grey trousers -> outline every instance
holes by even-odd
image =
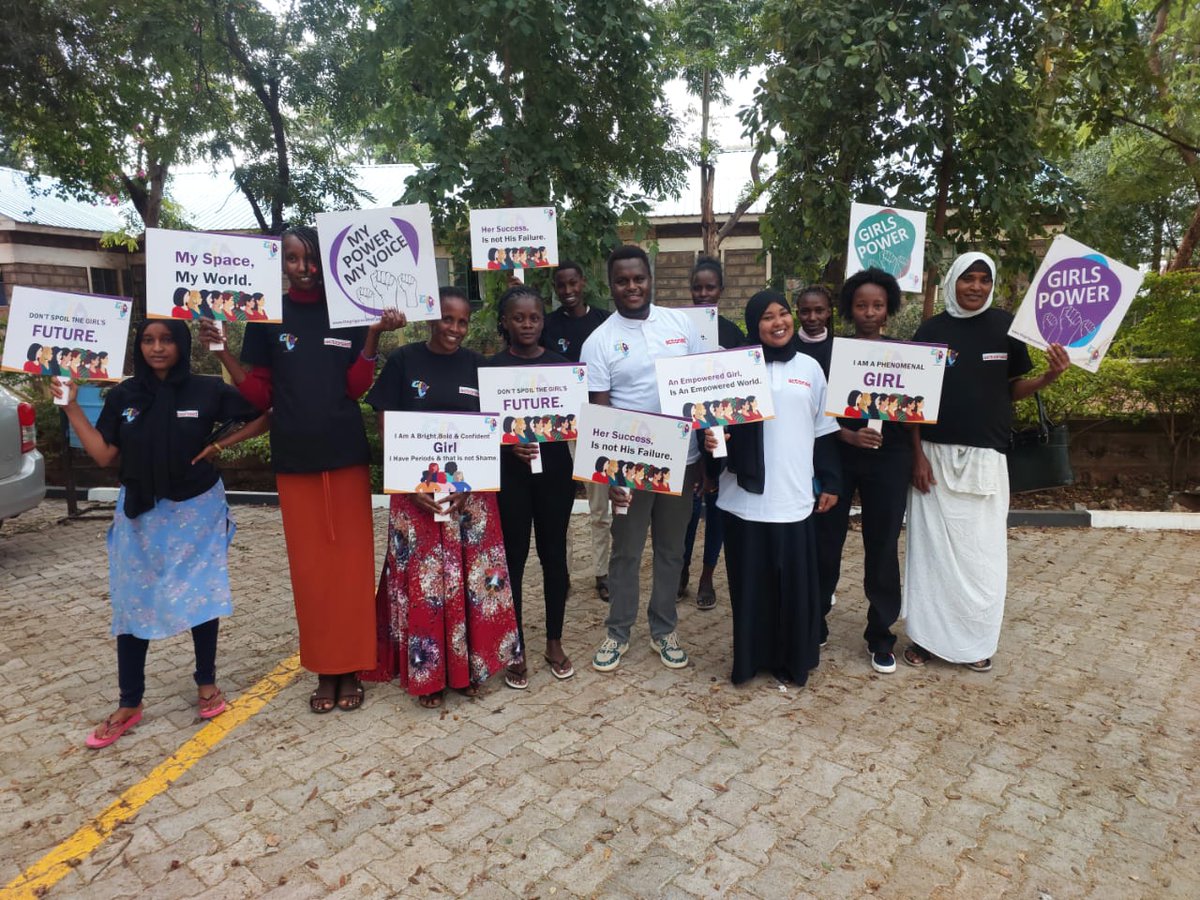
[[[653,581],[648,609],[648,619],[651,636],[657,640],[675,631],[677,622],[676,597],[683,560],[684,537],[691,516],[693,487],[701,475],[701,462],[687,466],[680,497],[635,490],[627,514],[612,516],[612,548],[609,568],[610,608],[606,623],[608,636],[620,643],[627,642],[638,612],[641,597],[639,571],[648,530],[651,536],[653,559]]]

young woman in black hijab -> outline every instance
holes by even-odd
[[[180,320],[142,321],[135,333],[134,376],[111,389],[94,428],[76,401],[77,385],[70,384],[66,414],[87,453],[102,467],[118,464],[121,488],[108,537],[110,594],[113,612],[112,632],[117,638],[120,707],[87,738],[87,746],[96,749],[110,745],[142,719],[145,659],[150,639],[165,638],[190,628],[195,646],[199,715],[207,720],[223,712],[227,704],[215,682],[215,661],[219,616],[232,614],[226,550],[234,532],[219,472],[209,460],[227,446],[266,431],[269,422],[232,387],[215,377],[190,374],[191,337],[187,325]],[[209,442],[214,426],[231,421],[249,422],[228,437]]]
[[[718,503],[724,518],[725,555],[733,616],[734,652],[732,679],[735,684],[747,681],[763,670],[802,686],[819,661],[820,618],[815,539],[811,512],[824,513],[835,505],[840,488],[840,475],[834,438],[836,421],[825,416],[826,379],[815,359],[796,352],[792,313],[783,294],[762,290],[748,301],[745,314],[749,342],[761,342],[766,361],[775,411],[774,419],[741,425],[727,431],[728,455],[720,480]],[[706,434],[706,449],[713,450],[717,442]]]

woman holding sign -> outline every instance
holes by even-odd
[[[911,644],[902,655],[908,665],[925,666],[933,656],[982,672],[990,670],[1003,618],[1007,578],[1006,526],[1009,501],[1008,476],[1005,455],[1011,435],[1011,404],[1054,382],[1070,366],[1067,352],[1055,343],[1048,350],[1049,370],[1038,377],[1025,377],[1032,367],[1026,345],[1008,335],[1013,315],[993,307],[995,263],[983,253],[966,253],[954,261],[942,284],[946,310],[920,325],[913,340],[948,345],[950,363],[946,369],[937,423],[913,428],[913,488],[910,494],[903,612]]]
[[[523,659],[508,666],[504,683],[518,691],[529,687],[522,619],[522,581],[529,552],[531,526],[536,540],[537,554],[542,566],[546,621],[546,648],[544,656],[554,677],[561,680],[574,676],[574,669],[562,646],[562,632],[570,580],[567,557],[567,534],[575,494],[569,445],[562,441],[508,445],[501,454],[501,491],[497,497]],[[499,298],[498,327],[508,347],[488,360],[488,365],[502,367],[569,363],[565,357],[540,346],[544,315],[544,300],[533,287],[512,287]],[[540,456],[541,474],[531,473],[531,462]]]
[[[723,513],[726,563],[733,616],[734,648],[732,682],[743,683],[764,670],[802,686],[819,661],[821,612],[818,592],[817,549],[811,514],[828,512],[838,501],[840,474],[835,444],[836,422],[824,416],[826,380],[816,360],[797,352],[791,310],[783,294],[762,290],[748,301],[745,312],[748,333],[762,342],[775,408],[775,419],[743,425],[726,436],[728,451],[717,503]],[[717,446],[711,432],[704,437],[710,453]],[[814,501],[814,476],[822,488]]]
[[[119,464],[120,492],[108,537],[110,594],[113,612],[112,632],[117,638],[119,708],[87,738],[86,746],[96,749],[110,745],[142,719],[145,661],[150,639],[164,638],[191,629],[195,651],[199,715],[206,720],[223,712],[227,705],[214,679],[219,617],[232,614],[226,551],[234,533],[219,472],[208,460],[228,446],[265,431],[269,420],[220,379],[190,374],[191,335],[185,323],[176,320],[140,322],[135,334],[134,376],[110,390],[94,428],[76,401],[77,385],[71,383],[65,412],[87,453],[102,467]],[[217,443],[207,440],[217,424],[254,420]],[[51,390],[59,397],[63,388],[54,383]]]
[[[842,554],[849,527],[850,508],[856,490],[860,498],[864,552],[863,585],[868,602],[867,625],[863,634],[875,672],[894,673],[896,665],[893,649],[896,639],[890,630],[900,614],[901,586],[898,547],[912,469],[911,436],[900,422],[885,421],[879,431],[868,427],[868,420],[857,415],[838,419],[838,443],[842,472],[842,489],[837,506],[818,521],[817,534],[819,548],[822,613],[822,642],[829,636],[826,621],[840,574]],[[853,324],[855,340],[892,340],[882,334],[889,317],[900,311],[901,291],[896,278],[880,269],[872,268],[854,274],[844,283],[838,298],[839,316]]]
[[[215,352],[243,396],[261,410],[272,409],[271,453],[278,491],[299,632],[301,665],[318,675],[318,684],[308,700],[313,713],[359,709],[365,695],[356,673],[374,667],[374,545],[370,495],[369,448],[357,399],[371,386],[380,333],[404,326],[403,314],[391,310],[369,327],[330,330],[317,234],[313,228],[298,226],[285,230],[282,241],[283,267],[290,286],[282,301],[282,324],[247,322],[240,362],[226,350]],[[200,322],[199,340],[219,344],[224,340],[219,326],[210,320]]]
[[[369,681],[386,681],[394,678],[426,708],[440,707],[447,686],[474,697],[480,684],[501,668],[523,665],[523,648],[519,637],[496,498],[492,493],[474,493],[463,490],[440,499],[437,493],[392,494],[390,506],[388,548],[376,598],[377,665],[363,675]],[[367,400],[377,411],[479,412],[478,370],[484,358],[461,345],[468,332],[471,308],[462,288],[441,288],[441,318],[430,323],[430,340],[405,345],[390,356]],[[433,518],[449,512],[449,522]]]

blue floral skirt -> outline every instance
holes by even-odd
[[[220,480],[208,492],[183,502],[159,500],[152,509],[131,520],[123,514],[125,487],[121,488],[107,538],[113,635],[128,634],[149,640],[173,636],[211,619],[232,614],[232,599],[229,583],[227,550],[236,529],[226,502],[223,484]]]

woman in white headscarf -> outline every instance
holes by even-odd
[[[948,345],[948,358],[937,423],[913,429],[914,461],[908,513],[908,543],[902,614],[911,643],[902,656],[910,666],[924,666],[933,656],[980,671],[988,671],[997,646],[1003,617],[1007,575],[1006,531],[1009,493],[1006,459],[1012,420],[1011,403],[1050,385],[1069,367],[1069,357],[1059,344],[1049,346],[1047,372],[1035,377],[1026,377],[1032,366],[1026,345],[1008,335],[1012,314],[992,307],[995,263],[983,253],[966,253],[955,260],[942,284],[946,310],[919,326],[913,341]]]

